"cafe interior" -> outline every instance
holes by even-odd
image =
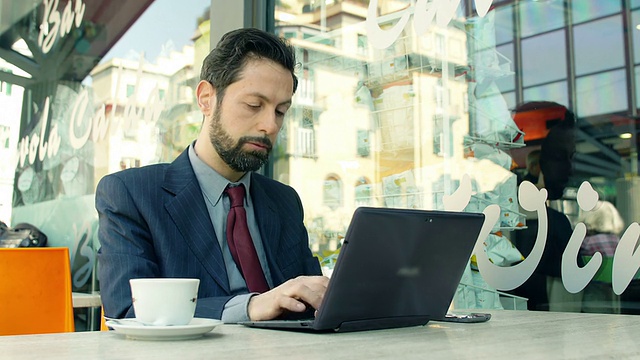
[[[634,315],[640,314],[640,261],[635,252],[640,235],[640,179],[638,175],[640,80],[640,0],[150,0],[0,0],[0,277],[0,347],[14,358],[105,358],[115,349],[126,358],[162,358],[207,356],[217,348],[221,357],[291,357],[291,348],[304,350],[308,357],[386,358],[399,353],[410,359],[431,352],[436,358],[577,358],[603,356],[631,358],[640,353],[632,334],[639,329]],[[105,325],[97,276],[99,243],[95,196],[97,183],[106,175],[131,168],[173,161],[196,137],[203,121],[194,96],[203,60],[225,32],[242,27],[256,27],[284,38],[296,49],[298,87],[267,163],[257,172],[295,188],[302,202],[311,252],[317,257],[324,275],[331,277],[356,208],[365,207],[484,213],[486,226],[462,272],[447,312],[490,313],[492,318],[481,325],[431,321],[423,328],[367,331],[321,337],[294,332],[273,332],[225,324],[188,341],[136,342]],[[549,211],[562,217],[571,228],[556,236]],[[526,286],[542,278],[543,301]],[[597,218],[603,208],[610,209],[614,220]],[[393,261],[384,254],[376,254],[378,263]],[[428,241],[452,241],[432,233]],[[586,245],[606,238],[606,246]],[[554,274],[540,272],[547,266],[554,269]],[[399,241],[390,235],[389,246]]]

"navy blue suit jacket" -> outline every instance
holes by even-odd
[[[133,317],[129,278],[172,277],[197,278],[201,279],[195,316],[220,319],[225,303],[232,297],[221,250],[212,225],[202,192],[189,160],[188,151],[184,151],[173,163],[153,165],[121,171],[101,178],[96,191],[96,206],[99,216],[99,229],[98,274],[105,315],[111,317]],[[251,181],[250,192],[255,209],[255,216],[263,243],[270,272],[275,286],[299,275],[321,275],[319,262],[310,252],[307,232],[303,224],[303,211],[300,199],[293,188],[276,181],[254,173]]]

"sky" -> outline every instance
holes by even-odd
[[[164,45],[171,41],[174,49],[180,51],[184,45],[193,44],[191,40],[197,25],[197,18],[203,15],[205,9],[211,4],[211,0],[155,0],[106,55],[102,60],[102,63],[114,57],[139,59],[139,53],[144,52],[146,60],[153,62],[161,52]]]

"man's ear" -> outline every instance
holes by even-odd
[[[205,80],[201,80],[198,84],[196,88],[196,98],[198,106],[203,114],[203,115],[208,116],[212,114],[214,105],[216,100],[216,94],[215,89],[212,84]]]

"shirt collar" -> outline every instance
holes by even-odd
[[[212,203],[215,207],[217,205],[221,198],[224,191],[228,185],[235,186],[242,184],[245,186],[246,194],[250,194],[251,172],[247,172],[238,182],[231,182],[225,178],[199,158],[195,151],[194,145],[195,141],[189,146],[188,152],[189,158],[197,179],[204,194]],[[248,195],[245,198],[245,206],[247,201]]]

